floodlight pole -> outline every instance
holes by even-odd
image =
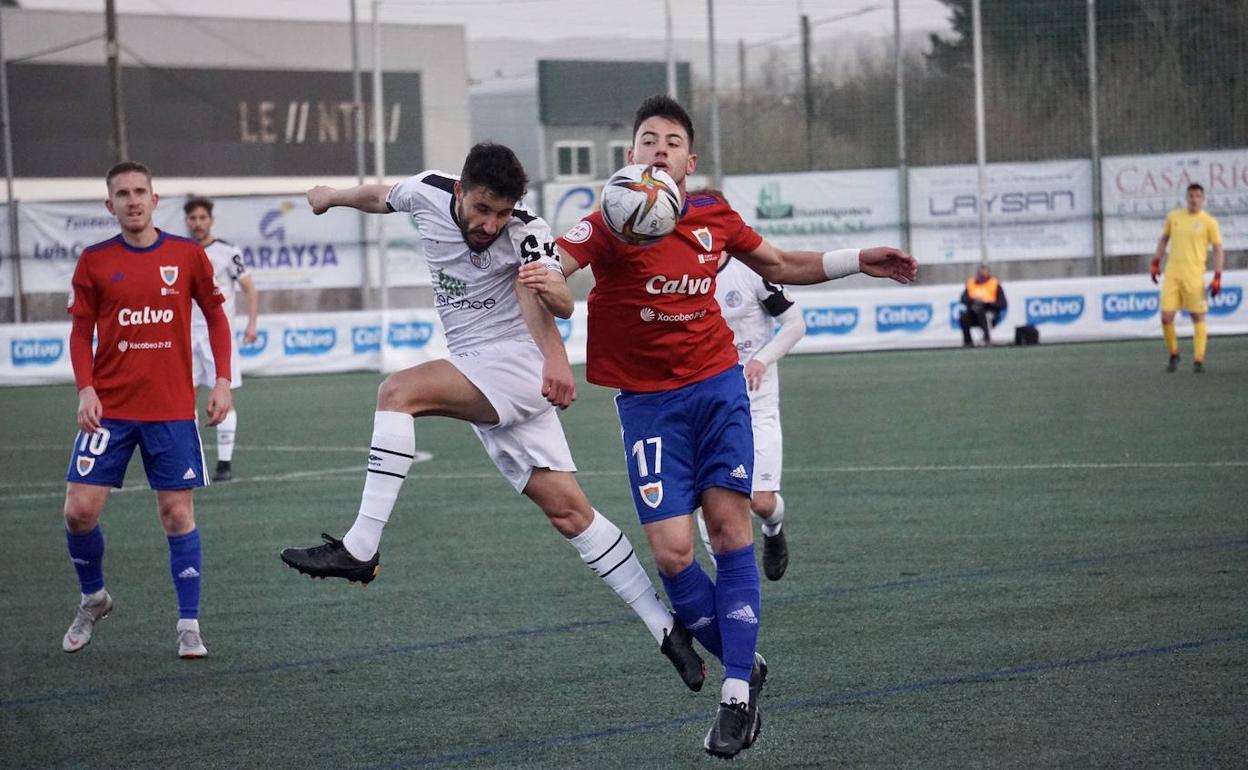
[[[8,245],[13,274],[14,320],[17,324],[23,322],[23,311],[17,203],[14,198],[13,146],[11,133],[10,110],[7,77],[7,61],[4,55],[4,26],[2,22],[4,11],[0,8],[0,122],[2,126],[6,187],[6,209],[9,231]]]
[[[382,39],[379,12],[380,0],[372,0],[373,106],[374,167],[376,183],[385,184],[385,144],[384,103],[382,77],[382,58],[381,49]],[[388,310],[388,297],[386,261],[387,257],[385,244],[383,218],[377,217],[377,240],[379,263],[378,271],[379,281],[380,306],[383,316]]]
[[[358,44],[358,24],[356,0],[348,0],[350,11],[350,39],[351,47],[353,122],[356,159],[357,185],[363,185],[366,171],[366,146],[364,111]],[[365,212],[359,211],[357,215],[357,227],[358,245],[362,268],[362,307],[367,307],[370,282],[370,272],[368,262],[367,237],[367,220]]]
[[[904,60],[902,46],[900,0],[893,0],[896,116],[898,171],[898,178],[901,248],[908,253],[910,246],[908,183],[908,165],[906,141],[905,97],[904,86]]]
[[[1092,164],[1093,246],[1096,275],[1104,275],[1104,213],[1102,207],[1101,151],[1099,144],[1098,75],[1096,21],[1096,0],[1087,0],[1087,30],[1088,44],[1087,49],[1089,88],[1090,148]]]
[[[981,0],[972,0],[973,44],[975,103],[976,158],[977,172],[977,204],[980,258],[980,263],[988,263],[988,258],[986,192],[986,153],[984,91],[983,80],[984,73],[981,12]]]
[[[674,47],[674,41],[672,7],[672,0],[665,0],[665,47],[666,67],[667,95],[673,99],[678,99],[677,86],[677,71]]]
[[[713,173],[713,188],[722,189],[720,126],[719,106],[717,84],[714,15],[714,0],[707,0],[709,61],[711,138]]]

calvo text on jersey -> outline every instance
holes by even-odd
[[[688,274],[684,274],[678,279],[670,279],[663,275],[656,275],[647,280],[645,286],[646,292],[653,295],[668,294],[686,294],[690,295],[709,294],[713,289],[713,277],[691,278]]]
[[[172,323],[174,316],[174,310],[170,308],[160,309],[154,309],[145,305],[141,310],[130,308],[122,308],[118,313],[118,323],[122,326],[135,326],[162,323]]]

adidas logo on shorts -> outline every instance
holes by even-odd
[[[739,464],[735,469],[730,472],[730,476],[734,478],[743,480],[747,478],[747,473],[743,465],[744,464]]]
[[[197,476],[194,470],[188,467],[182,478],[184,480],[188,480],[195,479]]]

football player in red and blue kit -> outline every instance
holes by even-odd
[[[617,403],[634,502],[675,613],[704,647],[722,661],[726,672],[718,712],[703,745],[709,754],[730,758],[751,745],[761,729],[758,701],[767,666],[756,650],[761,613],[760,586],[749,508],[754,457],[749,399],[733,336],[720,313],[713,286],[721,252],[731,253],[770,282],[793,285],[814,284],[859,272],[907,283],[918,275],[914,258],[889,247],[818,252],[781,251],[757,235],[718,194],[688,194],[676,231],[651,246],[631,246],[611,234],[598,211],[589,215],[557,241],[565,274],[590,265],[596,282],[588,298],[587,380],[618,389]],[[628,163],[661,167],[685,190],[686,177],[696,170],[692,123],[686,111],[672,99],[660,95],[643,101],[636,114]],[[714,583],[694,558],[692,512],[701,505],[715,552],[716,576]]]
[[[107,172],[108,208],[122,226],[120,235],[84,249],[74,272],[68,310],[73,318],[69,349],[79,396],[77,419],[79,430],[72,449],[64,510],[69,554],[79,579],[82,597],[73,622],[62,639],[65,652],[77,652],[90,642],[97,623],[113,610],[113,600],[103,584],[104,539],[98,522],[112,487],[120,488],[136,444],[141,452],[148,483],[156,492],[159,517],[168,539],[171,571],[179,609],[177,635],[179,656],[187,659],[206,656],[198,622],[202,561],[199,534],[194,523],[192,489],[206,484],[206,473],[196,421],[190,335],[192,300],[204,311],[216,365],[216,380],[206,407],[211,425],[219,423],[231,409],[230,332],[210,260],[197,242],[157,230],[151,218],[159,197],[152,191],[151,172],[141,164],[123,161]]]

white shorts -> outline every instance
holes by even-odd
[[[575,466],[555,408],[541,394],[544,357],[532,340],[506,340],[465,353],[453,354],[449,360],[468,380],[482,392],[499,415],[499,422],[493,425],[473,424],[473,429],[497,468],[518,492],[522,493],[534,468],[546,468],[557,471],[576,472]]]
[[[192,371],[195,386],[213,387],[216,382],[215,361],[206,329],[192,329],[191,337],[192,345]],[[231,328],[231,389],[241,388],[241,368],[237,342],[233,338],[233,332]]]
[[[752,491],[780,491],[782,469],[782,433],[779,409],[779,380],[775,366],[770,366],[758,389],[750,392],[754,447],[754,471],[752,483]]]

